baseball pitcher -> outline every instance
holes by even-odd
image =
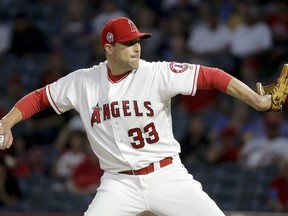
[[[152,36],[148,33],[141,33],[130,19],[123,17],[119,17],[109,21],[104,27],[101,34],[101,42],[107,60],[90,68],[77,70],[54,82],[23,97],[1,121],[0,132],[4,137],[2,144],[2,149],[9,148],[13,141],[11,129],[15,124],[28,118],[47,107],[52,106],[59,115],[73,108],[79,112],[92,148],[100,161],[101,168],[105,171],[95,197],[85,213],[84,216],[133,216],[149,211],[161,216],[186,216],[190,215],[201,216],[223,216],[223,213],[212,199],[203,191],[200,183],[189,174],[179,158],[180,146],[173,136],[170,103],[173,96],[181,94],[194,96],[198,89],[210,89],[215,88],[236,98],[248,104],[259,111],[281,111],[281,106],[287,97],[287,67],[282,73],[272,91],[266,93],[262,85],[258,85],[261,92],[257,94],[242,82],[222,70],[189,63],[167,62],[150,62],[140,59],[141,51],[140,41]]]

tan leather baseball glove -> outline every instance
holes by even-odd
[[[259,95],[264,95],[271,94],[271,98],[272,102],[271,107],[268,111],[277,112],[281,111],[282,107],[282,105],[286,100],[288,93],[288,64],[284,64],[279,78],[278,77],[277,82],[264,86],[260,82],[256,83],[256,90]]]

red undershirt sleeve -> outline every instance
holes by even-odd
[[[220,69],[211,67],[200,66],[199,74],[198,77],[197,88],[201,90],[215,89],[215,88],[223,92],[224,93],[226,93],[227,87],[229,83],[233,77],[229,74]]]
[[[43,87],[32,92],[25,96],[21,99],[15,104],[15,108],[16,106],[22,114],[23,119],[21,120],[24,120],[45,109],[46,108],[51,106],[48,100],[48,98],[46,92],[46,87]]]

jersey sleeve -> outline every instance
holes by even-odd
[[[165,98],[170,98],[178,94],[188,95],[192,95],[193,96],[196,94],[198,77],[200,65],[190,64],[186,63],[170,62],[161,62],[159,66],[161,79],[159,88],[159,90],[161,95]]]
[[[76,109],[77,111],[78,107],[77,98],[81,98],[81,86],[82,84],[81,79],[81,75],[82,71],[78,69],[78,71],[73,72],[64,77],[61,78],[55,82],[48,85],[47,84],[46,91],[47,97],[51,105],[56,112],[57,114],[61,114],[67,111],[72,109]]]

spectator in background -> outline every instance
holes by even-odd
[[[171,102],[172,106],[174,106],[175,107],[172,113],[173,127],[173,131],[175,139],[179,141],[182,141],[185,137],[187,133],[187,129],[189,132],[189,124],[191,116],[191,114],[187,109],[186,107],[179,104],[179,98],[176,96]]]
[[[95,193],[96,190],[100,184],[100,179],[103,174],[103,170],[100,167],[99,161],[97,157],[95,157],[95,155],[90,147],[88,147],[88,153],[84,160],[77,166],[76,166],[67,182],[67,189],[73,193],[80,194],[86,194]]]
[[[85,154],[85,149],[88,144],[87,140],[86,135],[83,131],[79,130],[71,130],[67,137],[67,145],[65,150],[60,155],[57,161],[56,160],[55,174],[56,176],[64,179],[67,178],[71,177],[72,174],[75,168],[76,167],[84,160],[86,153]]]
[[[96,65],[100,63],[101,62],[105,61],[105,57],[103,57],[103,52],[101,43],[99,43],[99,40],[95,39],[91,41],[93,42],[92,43],[91,46],[92,48],[89,56],[87,60],[87,63],[88,67],[93,67],[91,66]]]
[[[227,20],[226,22],[229,29],[233,32],[238,26],[243,24],[242,10],[243,6],[243,0],[234,0],[233,3],[233,7],[231,12],[227,18]]]
[[[247,3],[244,1],[241,6],[242,6],[240,11],[242,18],[244,22],[236,28],[232,38],[231,51],[233,55],[237,57],[244,58],[257,55],[261,55],[262,53],[267,51],[271,48],[272,44],[272,35],[268,25],[264,23],[260,13],[259,8],[255,5],[250,4],[252,3]]]
[[[6,53],[9,49],[9,48],[11,41],[11,30],[12,32],[11,25],[7,22],[0,21],[0,33],[1,37],[0,44],[0,57],[6,54]]]
[[[24,94],[24,90],[23,83],[21,77],[18,73],[14,73],[16,74],[11,74],[10,77],[9,77],[5,87],[5,91],[3,95],[0,94],[1,96],[0,105],[0,109],[2,109],[6,112],[10,109],[11,105],[15,104]]]
[[[186,46],[186,37],[182,34],[175,34],[171,35],[167,41],[168,41],[167,47],[161,51],[161,59],[165,60],[166,61],[172,61],[185,62],[189,62],[189,53]]]
[[[143,48],[141,54],[144,58],[150,60],[155,59],[159,54],[159,50],[162,44],[163,38],[163,33],[159,27],[159,16],[151,8],[145,7],[141,7],[136,9],[134,14],[136,18],[136,22],[137,22],[139,27],[139,31],[144,32],[150,32],[153,36],[149,42],[145,41],[146,40],[141,41]]]
[[[254,112],[254,116],[252,111],[250,108],[249,113],[249,118],[245,127],[246,128],[244,132],[246,133],[244,135],[247,139],[244,140],[248,141],[249,138],[262,137],[265,137],[267,133],[266,130],[266,123],[265,123],[267,120],[263,114]],[[288,99],[283,105],[283,109],[284,113],[282,113],[281,122],[279,130],[279,136],[288,138],[288,132],[287,134],[288,128],[288,120],[285,111],[287,109],[287,105]]]
[[[283,118],[282,113],[266,113],[264,118],[265,134],[264,136],[256,137],[252,138],[246,142],[241,150],[239,161],[243,168],[251,169],[255,169],[267,166],[276,164],[286,156],[288,155],[288,140],[286,137],[282,137],[280,133],[280,129],[283,122]]]
[[[282,212],[288,212],[288,157],[287,157],[281,161],[279,165],[279,174],[273,178],[270,184],[270,190],[268,200],[268,207],[275,211]]]
[[[225,23],[227,24],[229,19],[235,8],[236,0],[214,0],[213,2],[216,6],[218,8],[219,14],[219,18],[221,23]]]
[[[232,59],[228,54],[230,43],[231,37],[231,33],[226,25],[220,22],[219,12],[216,6],[212,4],[207,2],[203,2],[199,7],[199,21],[191,30],[187,44],[188,48],[192,55],[193,62],[210,66],[222,68],[227,71],[231,71],[232,65]]]
[[[187,28],[188,24],[186,26],[182,18],[182,17],[178,15],[174,15],[174,16],[163,18],[161,18],[160,25],[165,36],[166,37],[163,37],[164,46],[168,44],[169,39],[172,35],[176,35],[180,34],[186,37],[188,34],[189,28]]]
[[[2,115],[10,109],[9,107],[17,101],[24,95],[25,91],[24,85],[19,71],[16,72],[10,75],[4,87],[5,87],[3,92],[0,92],[0,99],[1,97],[0,104],[0,116]],[[20,126],[15,128],[15,135],[25,134],[29,133],[30,129],[29,128],[29,122],[27,122]],[[1,73],[1,68],[0,70],[0,75]]]
[[[271,69],[271,71],[275,71],[277,70],[279,65],[284,61],[288,59],[288,15],[287,17],[288,11],[288,5],[287,1],[283,0],[275,0],[270,2],[268,12],[266,15],[266,19],[265,20],[266,22],[269,26],[272,32],[274,46],[272,48],[270,57],[269,61],[269,65]]]
[[[30,119],[30,123],[33,129],[31,136],[33,137],[34,144],[47,144],[51,143],[55,140],[58,135],[59,131],[69,117],[69,114],[64,116],[59,116],[54,112],[52,108],[50,108],[34,116]],[[63,54],[61,50],[54,50],[49,53],[47,62],[45,66],[41,77],[39,81],[39,88],[44,86],[57,80],[61,77],[67,75],[68,71],[68,67]]]
[[[8,150],[9,165],[11,168],[11,173],[16,177],[20,179],[24,179],[31,176],[36,175],[44,175],[49,172],[50,167],[46,167],[45,155],[48,153],[40,146],[34,145],[30,138],[24,135],[15,136],[13,143],[13,148]]]
[[[198,5],[200,1],[198,0],[167,0],[161,2],[162,16],[170,17],[173,16],[180,16],[181,18],[185,23],[193,21],[196,16],[196,8]]]
[[[66,3],[66,11],[64,19],[64,23],[61,31],[54,40],[54,45],[56,48],[67,49],[79,49],[83,48],[88,49],[90,42],[91,27],[89,25],[87,10],[88,12],[89,8],[85,1],[75,0],[70,0],[69,3]]]
[[[228,108],[227,112],[222,114],[221,116],[218,114],[215,121],[211,125],[208,136],[211,143],[208,150],[207,155],[208,161],[215,163],[227,161],[238,161],[243,144],[247,142],[252,137],[250,125],[251,121],[256,121],[259,117],[250,107],[245,104],[237,103],[228,103],[225,108],[226,109]],[[208,117],[213,120],[213,115]],[[223,103],[224,99],[220,101]],[[224,110],[223,106],[221,109]]]
[[[98,38],[103,26],[111,19],[117,17],[123,17],[121,16],[127,17],[127,13],[125,11],[118,7],[117,2],[117,0],[104,0],[106,1],[101,1],[100,5],[100,9],[98,14],[96,14],[96,16],[92,18],[91,23],[93,33],[95,38]]]
[[[28,176],[32,175],[33,170],[33,166],[31,162],[31,155],[29,155],[29,150],[28,143],[24,136],[18,136],[16,137],[15,137],[13,142],[14,144],[13,148],[9,149],[9,154],[6,156],[10,158],[11,167],[11,171],[15,177],[19,178],[19,179],[28,177]],[[34,155],[33,155],[34,159],[38,156]],[[37,161],[39,166],[40,165],[39,161]]]
[[[64,57],[64,55],[61,49],[57,50],[54,50],[49,53],[47,57],[49,57],[48,58],[40,79],[40,87],[44,86],[57,80],[61,77],[67,75],[69,70],[68,69],[67,63]]]
[[[233,74],[237,77],[243,80],[251,87],[251,83],[255,83],[259,75],[258,72],[264,69],[265,61],[267,61],[267,55],[273,46],[272,35],[271,31],[268,25],[264,22],[262,17],[258,6],[248,2],[244,1],[238,1],[238,9],[243,21],[234,31],[232,35],[230,50],[233,57],[234,57],[233,70]],[[250,66],[249,70],[246,69]],[[246,66],[242,68],[243,65]]]
[[[208,149],[206,153],[206,158],[209,163],[214,164],[231,161],[235,163],[238,159],[239,155],[242,145],[239,133],[237,131],[233,126],[227,126],[221,130],[218,142],[214,143],[212,142],[207,149]]]
[[[18,202],[21,198],[21,192],[18,183],[17,179],[13,176],[11,174],[3,158],[1,158],[0,161],[0,207],[3,207],[12,205]]]
[[[217,119],[211,126],[209,133],[209,137],[212,142],[214,142],[218,140],[222,130],[227,127],[231,127],[235,129],[236,133],[240,135],[239,140],[241,143],[245,143],[248,140],[253,136],[251,130],[251,122],[255,121],[259,119],[259,117],[250,107],[245,104],[237,103],[227,103],[225,108],[221,106],[221,109],[229,109],[225,114],[224,111],[222,115],[218,114]],[[223,100],[220,101],[223,102]]]
[[[203,120],[200,116],[194,116],[196,117],[192,117],[188,126],[188,130],[184,139],[180,141],[181,145],[181,153],[180,155],[184,163],[202,162],[206,162],[206,158],[205,155],[209,144],[209,140],[207,136],[207,129],[205,124]]]
[[[177,96],[178,100],[178,105],[183,107],[191,114],[195,112],[204,113],[210,112],[215,106],[216,105],[218,100],[219,100],[219,95],[222,94],[215,90],[197,90],[197,91],[194,97],[192,98],[188,96],[183,95],[179,95]]]
[[[14,17],[13,22],[13,24],[11,40],[10,53],[14,54],[17,56],[22,57],[26,55],[38,53],[45,53],[49,52],[50,48],[50,41],[40,29],[36,27],[28,17],[28,16],[23,13],[19,13]]]
[[[71,115],[68,121],[62,127],[57,137],[54,141],[53,143],[59,155],[63,153],[66,149],[67,145],[67,141],[69,140],[69,136],[71,135],[73,131],[84,132],[85,132],[83,123],[78,112],[74,110],[72,110],[71,113]]]

